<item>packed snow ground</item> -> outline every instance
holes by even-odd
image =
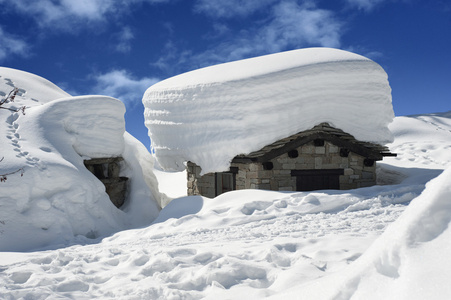
[[[237,155],[250,153],[283,138],[311,128],[325,121],[360,140],[384,144],[393,140],[387,127],[394,117],[391,99],[391,91],[385,71],[376,63],[362,56],[342,50],[326,48],[307,48],[258,57],[204,68],[169,78],[150,87],[143,97],[146,122],[156,158],[164,170],[183,171],[188,160],[202,167],[202,173],[228,170],[232,159]]]
[[[110,237],[68,247],[54,246],[42,251],[0,253],[0,295],[5,299],[238,299],[245,295],[249,300],[267,297],[279,299],[449,299],[451,295],[449,283],[451,276],[450,256],[451,182],[451,112],[439,114],[395,118],[390,127],[395,137],[391,150],[398,153],[398,158],[386,158],[378,170],[379,178],[385,185],[346,191],[326,191],[286,193],[252,190],[230,192],[213,199],[198,197],[186,197],[174,200],[163,209],[154,223],[143,228],[119,232]],[[187,184],[183,178],[172,182],[181,186]]]

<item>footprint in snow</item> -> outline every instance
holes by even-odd
[[[27,282],[31,276],[32,274],[32,272],[26,271],[22,271],[18,272],[15,272],[11,274],[10,275],[10,279],[16,284],[23,284]]]

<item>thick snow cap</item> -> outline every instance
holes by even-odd
[[[156,157],[162,167],[167,170],[183,170],[185,161],[191,161],[201,166],[203,174],[227,170],[234,156],[255,151],[278,140],[326,122],[352,135],[359,140],[384,144],[392,141],[392,136],[387,126],[395,118],[391,101],[391,91],[385,71],[376,63],[365,57],[346,51],[328,48],[307,48],[232,62],[195,70],[162,81],[150,87],[144,94],[145,120]]]

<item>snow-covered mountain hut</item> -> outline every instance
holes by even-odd
[[[187,167],[188,177],[188,194],[213,197],[230,190],[254,188],[272,190],[300,191],[326,189],[352,189],[376,184],[376,162],[387,156],[392,155],[384,145],[393,139],[387,127],[394,117],[391,99],[391,91],[385,71],[375,62],[362,56],[345,51],[327,48],[308,48],[253,58],[209,67],[182,74],[157,83],[148,89],[143,98],[146,122],[156,157],[162,167],[168,170],[182,170]]]

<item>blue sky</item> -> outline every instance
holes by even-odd
[[[369,57],[381,65],[388,73],[392,92],[395,115],[402,115],[451,111],[451,1],[447,0],[277,0],[64,0],[0,0],[0,65],[30,72],[52,81],[72,95],[97,94],[113,96],[123,101],[127,105],[126,122],[128,131],[148,146],[150,142],[144,124],[141,100],[143,93],[150,85],[169,77],[204,66],[282,51],[317,46],[340,48]]]

